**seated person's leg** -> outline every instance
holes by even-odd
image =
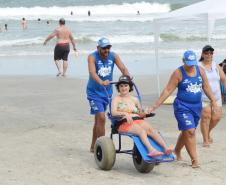
[[[149,142],[146,131],[141,127],[140,126],[135,124],[131,124],[131,125],[128,131],[130,133],[132,133],[139,136],[141,140],[148,150],[149,153],[147,154],[151,157],[164,155],[162,154],[164,153],[155,150]]]
[[[173,150],[169,148],[163,139],[158,133],[157,130],[154,129],[150,124],[145,121],[143,121],[142,124],[140,124],[141,127],[146,130],[146,131],[148,135],[148,136],[152,137],[152,139],[156,141],[158,144],[164,148],[166,154],[169,155]]]

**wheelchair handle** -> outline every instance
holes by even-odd
[[[109,84],[113,85],[111,84],[117,84],[117,82],[112,81],[111,80]]]

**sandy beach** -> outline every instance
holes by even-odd
[[[134,168],[131,156],[120,154],[116,155],[116,163],[111,171],[101,171],[96,165],[94,159],[93,154],[89,153],[89,148],[91,139],[92,123],[93,117],[89,115],[88,105],[85,94],[86,80],[82,80],[74,78],[65,78],[25,76],[1,76],[0,81],[1,86],[0,109],[0,185],[7,185],[102,185],[125,184],[138,185],[154,184],[169,185],[194,185],[198,184],[215,185],[221,185],[226,183],[226,166],[225,157],[226,147],[225,143],[226,139],[226,118],[225,114],[226,110],[226,104],[223,105],[224,113],[219,125],[215,128],[213,137],[214,141],[210,148],[203,148],[201,145],[201,137],[200,130],[197,131],[197,146],[199,159],[201,168],[197,169],[191,169],[189,158],[185,150],[183,152],[184,161],[161,164],[157,166],[148,174],[141,174]],[[173,110],[170,105],[166,105],[159,108],[154,118],[149,119],[153,126],[159,129],[167,142],[172,147],[174,147],[178,134],[176,122],[173,115]],[[156,94],[152,91],[155,87],[150,76],[136,78],[136,82],[142,94],[144,105],[148,105],[156,98]],[[132,141],[125,138],[125,147],[132,147]],[[110,124],[108,120],[106,127],[108,137],[110,132]]]

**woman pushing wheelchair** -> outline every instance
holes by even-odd
[[[150,126],[150,124],[145,121],[144,118],[147,114],[142,111],[141,105],[138,99],[130,94],[131,91],[133,91],[133,83],[130,77],[125,75],[124,75],[120,77],[118,82],[116,83],[116,87],[119,93],[118,95],[114,97],[112,101],[111,110],[112,116],[123,116],[123,118],[118,127],[118,131],[121,132],[125,132],[134,134],[139,136],[143,143],[146,147],[148,151],[147,155],[151,157],[155,157],[160,156],[165,154],[168,155],[173,151],[169,148],[161,137],[158,133],[154,128]],[[161,146],[165,149],[165,153],[156,150],[150,143],[148,139],[148,135],[149,136],[154,140]]]

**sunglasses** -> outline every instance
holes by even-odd
[[[103,50],[107,50],[108,48],[108,51],[111,47],[112,46],[108,46],[100,48]]]
[[[205,55],[213,55],[213,51],[206,51],[202,53]]]

